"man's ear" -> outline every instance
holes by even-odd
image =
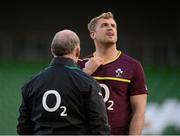
[[[90,36],[93,40],[95,35],[95,34],[92,30],[90,33]]]
[[[52,55],[55,56],[54,51],[54,49],[52,48],[50,48]]]
[[[80,47],[77,47],[76,50],[75,55],[78,59],[80,56]]]

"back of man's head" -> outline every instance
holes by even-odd
[[[60,32],[56,33],[52,41],[51,46],[52,54],[55,56],[63,56],[68,55],[72,53],[77,46],[79,49],[80,45],[80,41],[79,38],[76,33],[70,30],[61,30],[63,31],[58,31]]]

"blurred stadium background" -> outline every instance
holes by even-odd
[[[16,134],[16,128],[18,112],[18,108],[21,101],[21,86],[35,74],[48,65],[52,57],[49,51],[50,44],[53,37],[56,32],[63,29],[71,29],[75,31],[79,34],[81,41],[81,57],[82,57],[94,51],[94,45],[88,34],[87,25],[91,18],[100,14],[100,13],[109,11],[113,12],[118,25],[118,48],[128,54],[141,61],[145,69],[149,89],[149,93],[145,127],[142,134],[180,134],[180,76],[180,12],[179,3],[168,0],[165,0],[161,2],[154,1],[140,2],[136,1],[132,2],[128,1],[125,2],[112,0],[110,1],[84,1],[86,2],[71,1],[65,0],[67,1],[52,2],[45,2],[41,3],[35,2],[13,2],[0,4],[0,83],[0,134]]]

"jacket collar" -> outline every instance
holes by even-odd
[[[58,64],[62,65],[65,65],[75,67],[77,67],[77,65],[72,59],[63,57],[55,57],[51,60],[50,64],[51,66],[56,65],[60,65]]]

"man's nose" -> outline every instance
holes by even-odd
[[[108,25],[108,29],[112,29],[114,28],[110,25]]]

